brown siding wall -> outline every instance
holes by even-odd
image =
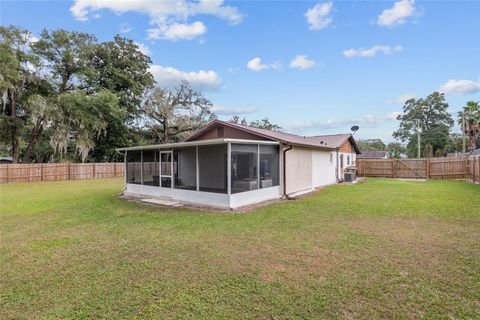
[[[221,127],[217,126],[207,131],[194,140],[204,140],[220,138],[244,139],[255,140],[268,140],[268,139],[246,132],[233,128],[225,126]]]
[[[216,127],[213,128],[205,132],[200,136],[195,139],[196,140],[206,140],[219,138],[218,133],[218,128]]]
[[[347,140],[339,149],[340,152],[347,153],[352,153],[352,151],[353,149],[351,144],[349,140]]]

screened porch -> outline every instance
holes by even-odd
[[[279,146],[278,142],[222,139],[219,141],[200,141],[131,148],[125,148],[126,174],[127,191],[132,193],[165,195],[174,198],[193,196],[192,202],[205,203],[208,198],[201,195],[214,194],[232,195],[264,189],[279,189],[280,179],[280,161]],[[213,199],[212,205],[217,205]],[[185,193],[188,191],[196,193]],[[251,196],[256,196],[253,192]]]

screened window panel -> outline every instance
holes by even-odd
[[[266,188],[279,185],[279,177],[280,173],[279,160],[279,146],[275,145],[276,146],[264,145],[260,145],[260,188]]]
[[[171,188],[172,186],[172,152],[161,152],[160,155],[160,175],[161,187],[166,188]]]
[[[247,191],[258,189],[258,145],[236,144],[231,144],[231,183],[232,185],[231,190],[232,194]]]
[[[127,151],[127,160],[126,171],[127,183],[134,184],[141,184],[141,150],[134,150],[130,151]]]
[[[221,193],[227,193],[227,144],[222,144],[220,145],[207,145],[198,147],[199,173],[199,191]]]
[[[143,150],[143,184],[153,186],[159,186],[159,150]]]
[[[171,176],[172,174],[172,154],[169,152],[165,152],[161,153],[161,175],[164,176]]]
[[[196,190],[196,147],[188,147],[186,148],[181,148],[174,150],[174,180],[175,178],[174,188],[177,189]]]

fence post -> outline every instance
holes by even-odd
[[[480,182],[480,157],[479,157],[474,158],[478,160],[476,160],[477,164],[475,167],[475,168],[478,167],[478,171],[479,172],[475,173],[475,183],[477,180],[477,175],[478,177],[478,182]]]
[[[43,163],[41,163],[40,169],[41,173],[40,171],[41,175],[40,173],[41,181],[45,180],[43,178]]]
[[[95,163],[92,164],[93,177],[91,178],[95,179]]]
[[[465,179],[468,179],[469,169],[469,159],[467,156],[465,159]]]
[[[116,163],[113,163],[113,177],[116,177],[116,165],[117,167]]]
[[[392,168],[393,172],[392,175],[393,173],[393,178],[396,178],[396,173],[397,161],[396,159],[392,159]]]
[[[430,167],[431,163],[430,162],[430,158],[428,158],[424,161],[426,161],[426,179],[429,180],[430,178]]]
[[[476,181],[476,157],[473,157],[473,163],[472,178],[472,182],[475,183]]]
[[[71,170],[70,166],[71,168],[71,163],[68,163],[67,169],[68,171],[68,180],[71,180],[71,175],[70,170],[71,172],[70,168]]]
[[[6,167],[7,171],[6,175],[7,185],[9,182],[9,166],[11,165],[8,164],[6,165],[7,169]]]

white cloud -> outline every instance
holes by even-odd
[[[342,54],[348,58],[357,57],[375,57],[378,53],[382,52],[386,55],[388,55],[392,53],[401,51],[403,50],[402,46],[398,45],[394,47],[393,47],[386,45],[376,45],[372,47],[367,49],[362,48],[358,49],[354,49],[344,50]]]
[[[150,19],[150,23],[154,26],[149,32],[153,39],[162,38],[175,40],[180,39],[190,39],[206,32],[206,27],[200,22],[188,23],[190,18],[197,15],[211,15],[225,20],[233,24],[237,24],[243,21],[243,16],[236,7],[225,5],[222,0],[205,0],[193,1],[187,0],[165,1],[139,0],[108,1],[102,0],[75,0],[73,5],[71,6],[70,11],[77,20],[86,21],[97,12],[101,10],[110,10],[120,15],[126,12],[135,12],[147,15]],[[187,35],[182,37],[180,34]]]
[[[254,112],[258,111],[258,108],[254,107],[227,107],[218,105],[214,105],[211,109],[211,111],[217,114],[222,115],[238,115],[254,113]]]
[[[255,57],[248,61],[247,66],[249,69],[256,72],[267,69],[277,69],[281,68],[282,65],[280,60],[275,61],[275,62],[268,64],[263,63],[260,57]]]
[[[269,67],[268,65],[262,63],[261,59],[258,57],[256,57],[248,61],[247,66],[250,70],[255,71],[260,71],[266,69],[270,68]]]
[[[393,7],[385,10],[379,15],[377,20],[377,24],[381,26],[392,27],[398,25],[404,24],[406,22],[406,18],[410,17],[416,14],[415,1],[413,0],[401,0],[394,3]]]
[[[127,33],[133,30],[133,28],[127,23],[124,23],[120,24],[120,29],[119,27],[120,33]]]
[[[400,113],[401,112],[393,112],[388,114],[382,115],[374,115],[370,114],[364,115],[350,119],[337,119],[333,118],[326,121],[309,121],[295,122],[289,125],[281,126],[294,132],[300,132],[313,129],[319,130],[338,129],[343,129],[343,131],[348,132],[351,126],[356,125],[360,126],[360,128],[373,128],[377,127],[382,124],[395,120]]]
[[[469,80],[454,80],[450,79],[444,84],[440,86],[439,91],[444,93],[447,94],[463,94],[479,92],[480,90],[480,82],[476,82]]]
[[[388,104],[398,104],[403,105],[408,100],[417,98],[415,97],[417,96],[413,93],[407,93],[402,95],[401,95],[396,98],[397,99],[392,100],[388,100],[387,103]]]
[[[171,89],[178,85],[183,80],[188,81],[193,89],[201,91],[210,91],[219,90],[221,83],[221,79],[217,73],[213,71],[206,71],[202,70],[195,72],[187,72],[176,69],[172,67],[166,67],[158,65],[153,65],[149,68],[149,72],[153,75],[158,86]]]
[[[309,29],[314,30],[320,30],[326,28],[333,20],[330,14],[332,10],[332,2],[319,3],[306,11],[305,16],[309,25]]]
[[[290,67],[295,68],[303,69],[307,69],[311,68],[315,66],[316,62],[312,60],[309,60],[306,55],[297,55],[290,63]]]
[[[149,48],[145,44],[141,43],[134,42],[138,47],[139,51],[143,53],[144,55],[151,56],[151,52]]]
[[[271,68],[272,69],[278,69],[282,67],[282,64],[280,60],[278,60],[268,66]]]
[[[200,21],[195,22],[190,24],[176,23],[168,25],[162,25],[156,28],[148,29],[148,38],[152,40],[156,40],[161,38],[175,41],[182,39],[190,40],[205,33],[207,30],[206,26]]]

